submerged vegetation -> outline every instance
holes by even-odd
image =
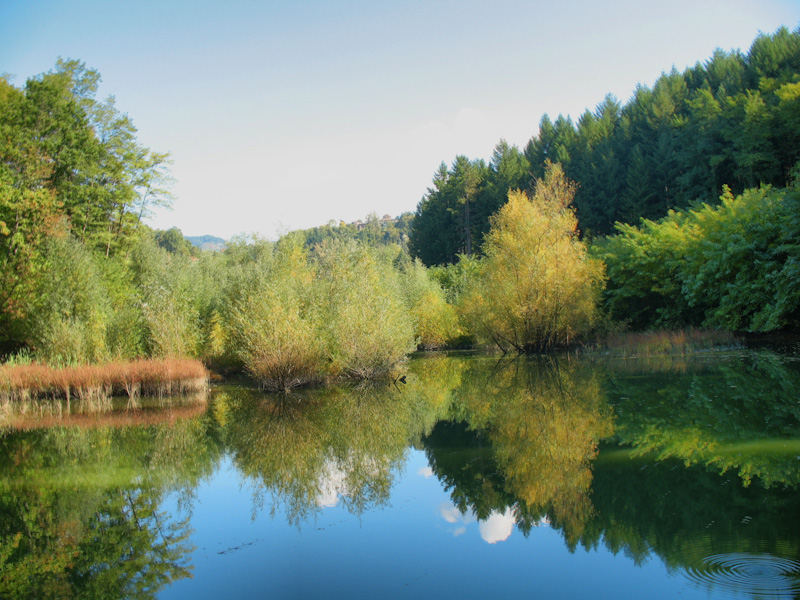
[[[800,129],[800,32],[781,31],[757,38],[747,55],[718,53],[705,65],[663,75],[651,90],[641,86],[625,108],[610,99],[577,122],[545,119],[524,152],[500,142],[489,165],[459,156],[450,170],[443,164],[414,215],[337,224],[286,234],[275,242],[242,236],[217,253],[193,249],[177,229],[153,232],[143,221],[154,206],[170,204],[168,156],[139,145],[131,119],[95,96],[100,74],[77,61],[59,60],[54,71],[30,79],[22,88],[0,81],[0,356],[30,355],[44,370],[67,366],[24,387],[10,387],[11,367],[3,367],[5,397],[37,396],[132,392],[145,381],[127,384],[118,364],[194,359],[219,372],[248,372],[264,390],[285,390],[314,383],[394,377],[412,350],[454,347],[491,347],[522,354],[574,344],[619,346],[607,332],[694,328],[767,332],[800,326],[800,156],[797,152]],[[703,344],[693,334],[653,334],[644,345],[674,353]]]

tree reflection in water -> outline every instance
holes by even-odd
[[[800,559],[800,498],[797,494],[800,411],[795,390],[800,389],[798,365],[766,352],[685,361],[608,363],[601,364],[550,359],[500,361],[477,358],[468,360],[446,421],[440,421],[423,441],[433,472],[443,483],[461,516],[445,515],[460,525],[513,511],[517,527],[527,535],[536,524],[546,522],[562,532],[569,548],[592,548],[600,544],[642,562],[654,552],[669,566],[702,570],[705,558],[717,552],[768,552],[794,560]]]
[[[600,380],[594,370],[578,363],[551,357],[509,360],[473,359],[468,364],[459,387],[449,423],[440,423],[426,441],[426,449],[434,471],[445,483],[456,506],[464,513],[471,509],[481,521],[513,509],[519,528],[525,533],[543,519],[562,529],[570,545],[576,543],[592,513],[591,499],[592,465],[600,440],[612,434],[612,414],[604,400]],[[460,458],[452,454],[448,449],[454,446],[462,450]],[[489,446],[492,452],[482,451]]]
[[[688,465],[703,464],[720,473],[734,470],[747,486],[753,479],[766,486],[785,485],[796,486],[800,481],[800,462],[795,458],[800,452],[800,404],[797,391],[800,387],[800,365],[771,352],[742,353],[722,358],[712,357],[681,363],[652,364],[644,371],[638,362],[625,363],[613,362],[606,364],[608,397],[614,406],[617,422],[615,439],[619,444],[633,448],[636,455],[654,454],[659,459],[678,458]]]
[[[248,478],[254,489],[254,512],[268,505],[272,515],[282,510],[289,522],[298,526],[315,518],[323,507],[339,504],[356,516],[388,502],[393,481],[406,460],[407,450],[429,431],[449,402],[451,392],[460,375],[458,365],[441,358],[433,359],[418,371],[412,368],[403,386],[385,383],[337,387],[266,396],[247,390],[231,390],[217,400],[225,405],[226,423],[226,442],[238,470]]]
[[[167,412],[163,423],[118,427],[105,425],[82,427],[55,427],[10,433],[0,436],[0,596],[12,598],[152,598],[167,584],[192,575],[188,561],[191,553],[189,520],[192,495],[200,479],[210,474],[219,457],[219,448],[210,432],[209,422],[202,416],[173,420]],[[168,515],[161,508],[167,495],[178,494],[183,515]]]
[[[386,505],[411,448],[423,449],[430,463],[424,474],[438,476],[451,499],[438,508],[456,536],[475,522],[485,542],[505,541],[515,527],[526,535],[543,523],[561,532],[569,549],[605,547],[641,563],[654,556],[706,586],[722,563],[770,557],[800,565],[799,441],[800,437],[800,365],[767,352],[746,352],[701,360],[657,363],[594,361],[549,357],[510,360],[487,357],[428,357],[410,362],[406,383],[334,388],[283,395],[264,395],[235,386],[217,392],[205,411],[166,412],[163,421],[116,415],[77,419],[45,429],[23,419],[25,429],[0,434],[0,597],[152,597],[172,581],[191,576],[189,519],[199,481],[211,475],[225,452],[254,492],[252,511],[269,510],[299,527],[335,503],[356,516]],[[175,514],[164,514],[167,497],[180,499]]]

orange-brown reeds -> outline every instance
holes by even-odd
[[[0,402],[22,402],[46,398],[63,398],[69,401],[73,396],[83,402],[101,402],[108,399],[113,395],[126,395],[130,398],[136,398],[140,395],[166,396],[190,394],[207,389],[208,373],[200,361],[189,359],[142,359],[129,362],[114,362],[98,365],[87,365],[59,368],[35,363],[27,365],[0,366]]]

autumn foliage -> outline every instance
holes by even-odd
[[[544,178],[538,181],[532,198],[519,191],[509,193],[509,200],[491,220],[492,227],[486,237],[485,254],[477,280],[464,298],[463,307],[467,319],[479,340],[507,351],[525,352],[546,349],[571,342],[589,332],[595,320],[604,274],[602,262],[588,256],[585,244],[578,237],[577,220],[571,204],[577,186],[568,180],[559,164],[549,164]]]

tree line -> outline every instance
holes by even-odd
[[[500,140],[488,162],[459,155],[449,166],[443,162],[434,175],[432,185],[419,203],[410,237],[410,253],[430,266],[456,262],[458,255],[478,253],[489,227],[489,219],[507,199],[509,188],[531,192],[534,182],[543,176],[547,161],[560,164],[568,178],[579,183],[574,201],[582,237],[589,239],[615,233],[615,223],[637,224],[641,218],[660,219],[671,209],[685,209],[700,201],[716,205],[725,185],[735,194],[763,184],[786,188],[793,181],[800,159],[800,30],[779,29],[772,35],[758,35],[747,53],[717,50],[709,60],[679,72],[674,69],[662,75],[651,88],[640,84],[625,106],[609,95],[592,111],[587,109],[575,122],[568,116],[542,117],[538,132],[522,150]]]
[[[93,251],[107,256],[128,253],[154,207],[170,204],[169,154],[152,151],[139,143],[132,120],[117,109],[113,95],[102,101],[95,98],[101,75],[78,61],[58,59],[55,70],[30,79],[19,89],[6,78],[0,79],[0,253],[0,343],[7,345],[22,337],[43,280],[42,272],[47,269],[46,247],[54,237],[69,236]]]
[[[153,206],[170,204],[169,156],[141,146],[130,118],[116,109],[113,98],[95,99],[99,74],[76,60],[59,60],[54,70],[16,86],[0,80],[0,354],[55,364],[83,364],[151,357],[196,357],[217,368],[248,371],[265,388],[278,389],[341,378],[366,378],[390,376],[413,348],[492,346],[507,352],[534,352],[589,339],[605,329],[698,326],[755,331],[796,328],[800,319],[800,160],[800,33],[783,30],[757,38],[747,55],[718,52],[706,65],[664,75],[651,90],[641,87],[623,109],[608,98],[595,113],[586,113],[575,126],[561,116],[554,124],[543,118],[540,133],[522,151],[501,141],[488,164],[459,156],[450,168],[442,164],[415,214],[384,222],[372,214],[363,225],[337,223],[287,234],[277,241],[234,238],[222,252],[197,252],[177,230],[153,231],[144,222]]]

